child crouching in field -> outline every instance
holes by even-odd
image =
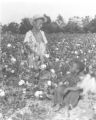
[[[64,106],[68,106],[66,107],[71,109],[75,107],[76,107],[83,94],[82,95],[84,88],[85,87],[79,86],[77,85],[80,84],[80,85],[83,84],[81,80],[80,80],[82,75],[82,77],[85,76],[83,72],[84,72],[85,68],[85,65],[84,67],[82,62],[76,62],[71,65],[74,65],[70,67],[74,67],[72,68],[71,69],[71,73],[73,74],[70,74],[69,79],[67,76],[66,81],[70,84],[66,85],[67,84],[58,85],[54,92],[53,103],[54,103],[53,107],[54,106],[58,104],[59,105],[59,109]]]

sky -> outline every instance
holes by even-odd
[[[69,20],[67,19],[74,16],[76,16],[82,17],[87,16],[94,17],[96,14],[96,0],[0,0],[0,22],[3,24],[7,24],[11,22],[15,22],[20,23],[22,18],[28,17],[30,18],[34,16],[32,15],[40,15],[45,14],[51,17],[52,20],[55,20],[59,13],[60,14],[64,17],[65,21]]]

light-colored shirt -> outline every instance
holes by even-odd
[[[45,35],[43,31],[40,31],[43,39],[43,43],[41,40],[41,42],[37,42],[37,41],[33,33],[31,32],[33,31],[28,31],[26,34],[24,41],[24,43],[27,43],[33,51],[37,53],[39,55],[45,55],[46,53],[46,44],[48,43]]]
[[[84,95],[88,93],[89,92],[96,93],[96,81],[95,77],[93,77],[89,74],[88,74],[84,76],[83,80],[79,83],[77,85],[78,87],[83,88],[83,93]]]

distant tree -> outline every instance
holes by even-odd
[[[65,27],[66,23],[64,22],[64,18],[59,14],[57,17],[56,22],[59,26],[61,28]]]
[[[42,28],[42,30],[48,33],[54,33],[63,32],[61,28],[60,28],[56,22],[53,22],[49,23],[45,23]]]
[[[84,27],[90,23],[91,19],[89,16],[84,16],[86,17],[82,18],[82,22]]]
[[[32,29],[32,26],[29,21],[29,18],[26,18],[22,19],[22,20],[20,24],[19,30],[21,34],[25,34],[28,30]]]
[[[89,32],[96,33],[96,17],[94,17],[94,20],[93,18],[87,26],[86,24],[86,28],[85,26],[87,32]]]
[[[7,31],[11,31],[13,33],[19,33],[19,24],[14,22],[10,22],[12,23],[9,23],[7,27]]]
[[[8,31],[8,25],[3,25],[2,28],[2,33],[4,33]]]
[[[84,32],[88,32],[89,30],[89,28],[90,24],[89,26],[91,19],[89,16],[84,16],[86,17],[82,18],[83,28]]]
[[[75,33],[82,33],[83,31],[81,27],[79,26],[77,22],[73,21],[70,19],[69,20],[67,24],[64,28],[64,32]]]
[[[46,17],[47,23],[51,23],[51,18],[45,14],[44,15],[45,19]]]

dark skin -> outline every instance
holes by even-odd
[[[58,86],[56,89],[55,87],[53,101],[54,105],[52,106],[58,105],[56,104],[62,105],[64,98],[64,96],[65,98],[68,93],[69,95],[69,92],[75,92],[80,90],[81,92],[81,89],[77,87],[68,87],[64,85],[60,85],[62,86]]]
[[[82,89],[77,89],[79,90],[72,90],[68,92],[65,96],[63,101],[63,105],[68,107],[68,109],[72,109],[77,106],[78,103],[81,98],[80,94],[82,93]]]
[[[74,60],[73,62],[72,60],[71,66],[69,71],[73,74],[78,75],[79,75],[80,72],[84,71],[85,67],[85,64],[82,62],[78,60]]]
[[[35,37],[38,42],[44,41],[43,40],[40,30],[42,27],[43,21],[44,23],[43,19],[38,19],[33,22],[33,27],[32,32],[33,32]]]

